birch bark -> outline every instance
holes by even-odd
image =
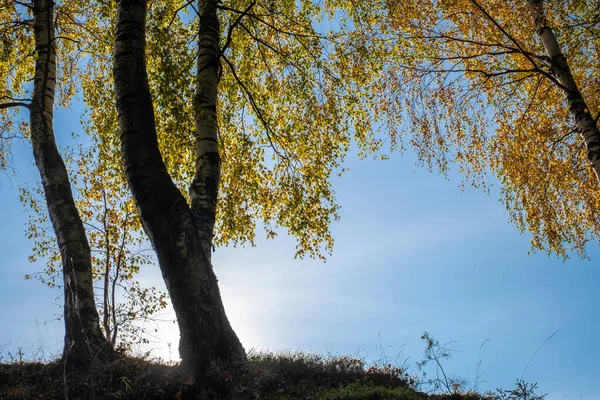
[[[584,142],[587,152],[587,156],[600,184],[600,132],[596,122],[592,116],[588,107],[585,102],[581,92],[572,74],[568,61],[563,53],[555,35],[552,29],[547,24],[545,16],[543,0],[526,0],[531,11],[536,31],[541,40],[546,51],[551,60],[553,71],[566,93],[569,109],[575,120],[577,128]]]
[[[146,0],[117,0],[117,20],[114,49],[114,71],[116,102],[120,127],[121,149],[127,180],[139,213],[142,224],[155,249],[163,276],[173,304],[180,330],[179,350],[182,361],[181,366],[184,377],[196,387],[206,386],[208,369],[212,361],[245,361],[245,352],[226,316],[215,275],[210,262],[210,249],[206,247],[206,240],[201,233],[203,226],[169,176],[160,153],[157,140],[154,115],[145,62],[145,28]]]
[[[204,249],[210,261],[212,242],[216,217],[216,210],[221,171],[218,143],[217,104],[220,61],[219,48],[220,25],[217,13],[218,0],[198,0],[199,29],[197,71],[197,82],[194,103],[196,138],[196,173],[189,190],[190,194],[192,211],[199,227]]]
[[[94,298],[91,257],[90,249],[83,224],[75,204],[66,167],[57,147],[53,129],[54,96],[56,81],[56,54],[54,26],[54,4],[52,0],[34,0],[33,5],[34,21],[33,27],[37,55],[30,113],[31,139],[35,161],[41,177],[50,217],[57,239],[60,250],[64,281],[64,305],[65,339],[63,358],[71,366],[88,366],[98,358],[103,359],[111,354],[111,349],[100,329],[99,318]]]

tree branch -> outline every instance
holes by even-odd
[[[480,4],[475,0],[470,0],[484,15],[495,26],[516,46],[523,55],[527,58],[534,68],[538,69],[540,73],[541,73],[562,89],[568,92],[568,88],[560,83],[556,78],[549,73],[540,69],[538,65],[535,61],[530,52],[525,51],[521,46],[516,39],[511,36]]]
[[[4,109],[14,107],[23,107],[29,109],[30,109],[31,105],[31,104],[26,103],[17,101],[12,101],[14,102],[0,103],[0,109]]]
[[[229,46],[231,44],[233,31],[236,27],[241,21],[244,16],[248,15],[250,11],[256,3],[256,1],[255,0],[250,3],[250,4],[237,18],[230,26],[228,30],[226,42],[225,43],[220,51],[222,55],[223,54]]]
[[[229,67],[235,79],[241,87],[248,98],[250,102],[252,108],[255,112],[258,119],[260,120],[266,131],[268,140],[273,151],[280,157],[287,160],[291,160],[288,156],[280,153],[273,141],[271,136],[274,135],[269,125],[263,116],[261,111],[254,99],[251,93],[245,84],[241,80],[237,74],[233,65],[224,54],[222,56],[223,59]]]
[[[537,63],[530,57],[529,52],[526,52],[521,46],[516,39],[513,38],[494,18],[475,0],[470,1],[483,13],[485,17],[505,35],[519,50],[530,62],[534,68],[538,68]]]
[[[193,6],[193,2],[196,0],[188,0],[185,4],[179,7],[174,13],[172,18],[167,26],[167,30],[169,30],[172,24],[175,20],[179,12],[191,5]],[[196,10],[195,7],[194,10]]]
[[[22,2],[17,0],[13,0],[14,3],[28,8],[33,9],[33,4],[29,3]]]

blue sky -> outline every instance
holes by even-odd
[[[454,341],[454,356],[444,364],[447,372],[468,378],[473,385],[480,343],[490,340],[483,346],[479,388],[511,387],[540,345],[555,331],[559,332],[540,349],[522,378],[539,384],[541,391],[550,393],[549,399],[600,399],[597,368],[600,363],[600,344],[597,333],[600,328],[597,306],[600,302],[600,271],[596,265],[600,256],[598,247],[590,247],[591,262],[574,259],[563,262],[542,254],[528,255],[529,238],[507,222],[507,213],[495,194],[489,196],[475,189],[459,190],[457,176],[447,180],[416,166],[414,156],[409,152],[403,155],[396,154],[388,161],[360,160],[352,155],[347,161],[350,171],[333,183],[341,206],[341,220],[332,227],[336,243],[333,256],[326,262],[293,259],[295,242],[284,234],[274,241],[259,239],[255,248],[219,248],[214,255],[214,263],[230,320],[248,350],[284,350],[357,355],[371,361],[381,358],[382,350],[392,358],[402,349],[402,358],[414,370],[415,362],[422,359],[424,344],[420,337],[425,330],[442,342]],[[0,355],[23,347],[28,356],[58,356],[62,343],[62,325],[54,319],[60,314],[60,293],[34,281],[23,280],[25,274],[42,270],[42,265],[27,262],[31,244],[25,237],[26,214],[18,199],[17,185],[36,182],[37,176],[27,144],[17,144],[13,152],[18,178],[2,177],[0,192],[0,254]],[[147,349],[164,359],[177,358],[177,327],[171,323],[160,323],[156,337]],[[57,112],[56,128],[60,145],[67,145],[70,132],[79,128],[77,113]],[[148,266],[139,277],[146,285],[164,286],[157,266]]]

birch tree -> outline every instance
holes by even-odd
[[[31,4],[12,1],[5,2],[0,9],[3,24],[9,28],[2,32],[5,49],[2,72],[3,91],[2,99],[7,101],[0,106],[5,127],[12,127],[22,134],[29,136],[36,165],[41,177],[43,191],[48,211],[60,250],[63,278],[65,337],[63,360],[69,367],[78,366],[90,367],[95,360],[106,360],[113,352],[101,330],[94,299],[90,249],[83,224],[73,198],[70,181],[64,161],[58,150],[54,133],[53,122],[57,73],[56,55],[57,39],[55,32],[55,9],[53,1],[35,0]],[[28,110],[30,118],[28,123],[15,124],[16,114],[10,111],[12,107],[21,107]],[[62,92],[64,101],[68,101],[70,95],[68,85]],[[33,75],[33,87],[29,92],[24,85]],[[22,98],[29,93],[30,99]]]
[[[558,82],[554,82],[563,90],[566,96],[569,110],[575,119],[576,130],[581,136],[584,142],[588,159],[597,179],[600,181],[600,131],[597,125],[597,119],[592,116],[590,111],[576,82],[568,62],[554,33],[546,18],[544,7],[544,0],[528,0],[527,3],[533,18],[535,29],[546,51],[549,60],[551,71]]]
[[[76,203],[87,231],[92,260],[92,273],[95,285],[95,299],[101,320],[101,327],[111,347],[121,350],[131,350],[134,344],[149,343],[148,326],[152,326],[157,315],[167,307],[166,294],[153,287],[143,287],[137,279],[140,271],[152,267],[151,249],[137,227],[138,221],[135,215],[135,208],[119,178],[111,174],[111,168],[106,168],[106,160],[97,148],[80,145],[63,150],[70,175]],[[49,287],[62,289],[61,256],[55,236],[48,226],[48,216],[41,187],[22,187],[20,196],[28,214],[27,237],[34,242],[29,262],[46,261],[43,271],[26,275],[26,279],[35,279]]]
[[[207,370],[212,359],[244,362],[245,352],[227,319],[220,296],[217,280],[210,263],[210,250],[203,244],[208,239],[200,235],[200,226],[186,200],[173,182],[164,164],[158,147],[152,102],[145,65],[145,45],[146,1],[121,0],[117,2],[117,15],[114,54],[114,72],[116,103],[118,111],[125,173],[143,225],[155,249],[176,314],[180,330],[180,352],[184,374],[197,386],[206,385]],[[217,8],[200,8],[200,17],[208,18],[209,30],[219,29],[210,18]],[[216,67],[213,62],[211,69]]]
[[[193,8],[197,18],[188,23],[177,14],[191,3],[154,4],[148,19],[145,1],[118,1],[114,54],[114,78],[124,170],[143,226],[156,251],[180,327],[180,353],[184,373],[195,386],[207,385],[207,371],[211,364],[244,362],[244,349],[227,321],[210,257],[214,244],[253,240],[256,220],[262,220],[269,236],[276,236],[272,223],[286,228],[298,238],[298,255],[320,256],[333,246],[328,224],[338,216],[330,181],[331,174],[342,172],[341,163],[354,137],[363,153],[379,151],[383,141],[377,130],[382,116],[373,112],[374,99],[369,96],[386,53],[385,41],[375,37],[366,44],[353,25],[358,21],[367,26],[384,11],[381,4],[345,8],[344,2],[323,6],[315,3],[234,1],[222,4],[214,0],[200,0]],[[339,12],[345,14],[337,32],[320,32],[314,25],[321,19]],[[145,52],[147,35],[150,49],[156,43],[161,46]],[[396,143],[392,132],[389,142],[393,148]],[[193,37],[198,47],[188,45]],[[104,97],[99,90],[94,98]]]

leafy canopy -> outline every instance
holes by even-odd
[[[409,1],[387,0],[391,18],[384,23],[397,35],[396,41],[403,43],[388,79],[394,96],[382,96],[392,109],[405,114],[412,134],[410,139],[421,159],[431,167],[446,172],[452,163],[457,163],[466,183],[489,189],[489,172],[500,180],[501,195],[512,220],[521,231],[530,231],[532,248],[565,257],[572,251],[584,257],[586,243],[597,240],[600,233],[600,192],[596,178],[586,156],[584,145],[575,128],[575,122],[569,112],[565,95],[552,72],[550,61],[538,37],[526,1],[472,0],[441,0]],[[548,24],[554,31],[592,115],[596,116],[600,110],[597,93],[600,89],[600,71],[597,66],[600,54],[599,5],[597,1],[545,1]]]
[[[218,112],[222,175],[215,241],[215,245],[253,243],[258,225],[264,226],[267,237],[275,237],[278,228],[286,228],[297,240],[297,256],[323,257],[332,250],[331,221],[337,219],[339,210],[331,184],[332,175],[343,173],[342,163],[354,140],[362,154],[378,153],[386,141],[394,149],[396,132],[383,130],[385,115],[378,110],[374,87],[379,84],[379,76],[390,48],[386,41],[375,35],[370,38],[362,30],[386,13],[382,3],[363,4],[359,7],[340,1],[236,1],[220,3],[222,61]],[[147,66],[154,103],[160,148],[169,172],[184,194],[194,174],[194,156],[193,96],[195,84],[195,67],[197,22],[193,4],[180,1],[162,1],[149,4]],[[94,134],[92,139],[116,175],[121,175],[118,150],[116,117],[110,75],[110,45],[114,28],[113,3],[97,3],[92,8],[96,10],[86,21],[90,55],[85,74],[81,76],[84,98],[90,110],[89,122]]]

